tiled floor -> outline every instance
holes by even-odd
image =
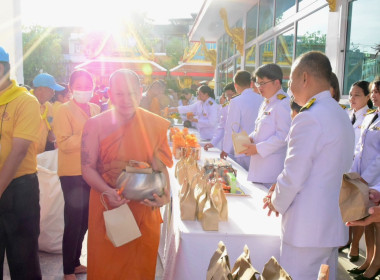
[[[51,254],[40,252],[40,262],[43,276],[43,280],[63,280],[62,265],[62,255],[58,254]],[[355,265],[349,262],[346,256],[347,251],[345,251],[339,255],[339,262],[338,275],[337,280],[347,280],[352,279],[346,270],[351,268],[364,262],[363,254],[359,261]],[[156,280],[162,280],[163,271],[161,263],[158,257],[157,263]],[[81,263],[86,264],[86,245],[84,242],[83,250],[81,258]],[[7,265],[4,265],[4,280],[10,280],[9,273]],[[86,275],[78,275],[77,278],[79,280],[86,280]],[[179,279],[172,279],[175,280],[181,280]]]

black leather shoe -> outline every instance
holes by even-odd
[[[348,255],[348,258],[350,262],[357,262],[359,259],[359,255],[355,256]]]
[[[357,267],[355,267],[355,268],[347,270],[349,273],[358,275],[364,273],[366,269],[360,269]]]
[[[375,275],[369,278],[364,276],[365,275],[361,274],[355,277],[356,280],[375,280],[375,279],[379,274],[380,276],[380,268],[375,274]]]
[[[340,253],[345,249],[350,248],[350,243],[349,243],[344,246],[338,248],[338,252]]]

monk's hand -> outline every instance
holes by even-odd
[[[222,159],[226,159],[228,155],[226,152],[222,151],[220,155],[221,160]]]
[[[156,194],[153,194],[154,200],[152,200],[146,199],[140,202],[140,203],[145,205],[149,207],[156,208],[161,207],[165,205],[170,202],[170,193],[169,188],[165,188],[164,190],[164,194],[161,197]]]
[[[108,203],[112,208],[116,208],[122,205],[123,204],[130,202],[124,198],[119,194],[118,190],[114,189],[111,190],[106,192]]]
[[[369,189],[369,197],[371,201],[377,204],[379,204],[380,200],[380,192],[374,189]]]
[[[276,184],[273,184],[269,190],[268,195],[264,197],[263,201],[264,203],[263,209],[269,208],[268,209],[268,216],[269,216],[273,213],[271,212],[275,213],[276,217],[280,216],[279,215],[279,213],[275,208],[271,201],[271,198],[275,188]]]
[[[215,146],[211,143],[208,143],[204,145],[204,150],[207,151],[208,151],[208,149],[213,147]]]
[[[363,219],[355,221],[348,222],[347,221],[346,226],[367,226],[373,223],[377,223],[380,222],[380,206],[376,206],[369,208],[368,213],[371,215]]]
[[[243,146],[247,148],[247,149],[241,152],[241,153],[247,155],[245,156],[250,156],[254,155],[258,153],[257,150],[256,145],[254,144],[243,144]]]

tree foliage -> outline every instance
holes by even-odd
[[[24,58],[23,67],[25,84],[32,85],[32,81],[36,75],[42,72],[48,73],[54,76],[57,81],[61,81],[65,75],[65,69],[63,61],[63,57],[61,43],[62,40],[59,34],[54,29],[40,26],[31,26],[33,27],[24,28],[23,33],[23,48]]]

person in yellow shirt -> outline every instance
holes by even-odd
[[[36,146],[32,143],[37,141],[41,119],[38,100],[28,92],[26,88],[18,86],[15,80],[10,79],[10,73],[9,54],[0,46],[0,259],[1,275],[6,250],[11,279],[42,279],[38,253],[38,238],[40,231],[39,185],[37,175]]]
[[[70,75],[69,88],[73,95],[73,99],[59,106],[54,119],[53,125],[54,133],[56,136],[56,143],[58,147],[58,175],[60,180],[65,202],[64,211],[64,230],[62,247],[64,278],[66,280],[76,280],[75,274],[86,272],[86,267],[81,265],[79,259],[81,254],[82,244],[88,226],[89,198],[90,188],[86,182],[82,178],[80,153],[82,133],[83,128],[87,120],[91,117],[100,113],[100,106],[89,102],[92,96],[94,88],[94,83],[91,74],[85,70],[80,69],[75,71]]]
[[[54,149],[55,136],[54,135],[51,127],[53,119],[53,115],[52,104],[49,102],[54,95],[54,91],[59,91],[65,88],[56,83],[54,77],[49,74],[45,73],[39,73],[33,80],[33,89],[32,93],[35,95],[40,104],[40,110],[42,119],[40,127],[39,138],[37,145],[37,152],[38,154],[48,150]]]

